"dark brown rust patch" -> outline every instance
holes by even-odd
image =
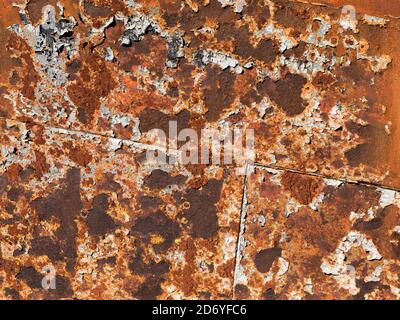
[[[148,210],[153,210],[158,208],[163,202],[160,198],[156,197],[153,197],[140,194],[138,197],[138,202],[141,208],[146,212],[150,211]]]
[[[383,163],[388,156],[387,153],[387,147],[389,144],[389,137],[383,125],[377,124],[370,124],[363,126],[349,122],[347,125],[348,129],[362,138],[363,142],[357,146],[345,152],[345,155],[351,166],[357,166],[362,163],[377,167]]]
[[[151,236],[161,236],[162,238],[155,242],[154,247],[157,251],[164,251],[168,249],[173,243],[180,233],[180,229],[178,224],[174,221],[170,219],[160,212],[156,212],[156,213],[136,219],[132,227],[132,231],[138,234],[147,244],[152,242]]]
[[[143,275],[161,275],[169,272],[170,267],[168,262],[164,261],[161,261],[157,262],[153,260],[148,262],[144,262],[142,257],[138,256],[133,258],[131,262],[129,264],[129,269],[136,274]]]
[[[107,213],[109,207],[108,200],[108,195],[105,194],[101,194],[96,196],[93,200],[93,207],[90,211],[86,219],[86,223],[88,227],[90,234],[96,236],[102,236],[112,231],[117,227],[114,221]]]
[[[301,97],[303,87],[307,83],[306,79],[299,75],[293,74],[289,74],[283,79],[279,80],[275,82],[268,78],[258,85],[258,91],[262,94],[268,95],[288,116],[295,116],[301,114],[304,110],[306,106],[305,101]]]
[[[345,67],[342,69],[343,75],[346,79],[354,82],[354,84],[359,84],[362,82],[368,83],[374,75],[374,73],[373,72],[369,70],[369,66],[366,62],[357,60],[349,65],[350,66]]]
[[[247,4],[243,9],[243,14],[248,15],[248,16],[253,18],[257,24],[259,28],[263,26],[267,22],[270,17],[270,12],[269,7],[265,5],[262,1],[258,0],[246,0]]]
[[[16,275],[16,279],[23,280],[32,290],[39,289],[46,294],[46,298],[50,299],[71,298],[73,295],[73,291],[70,284],[69,280],[65,277],[56,274],[55,281],[55,285],[56,285],[55,289],[45,290],[42,286],[42,282],[46,274],[42,274],[36,271],[34,267],[31,266],[27,267],[23,266]]]
[[[247,286],[241,284],[237,284],[235,287],[235,297],[238,299],[248,299],[250,294],[249,290]]]
[[[117,261],[115,256],[112,256],[110,257],[98,260],[98,265],[103,266],[107,265],[114,266],[116,264],[116,260]]]
[[[270,288],[266,289],[263,295],[264,295],[264,299],[267,300],[276,300],[276,296],[275,292],[273,288]]]
[[[162,292],[161,286],[162,280],[160,277],[153,276],[146,278],[146,280],[141,284],[140,288],[136,291],[134,295],[139,299],[146,300],[153,300],[157,298],[157,296],[161,294]]]
[[[168,138],[169,134],[169,121],[176,121],[177,125],[177,133],[181,130],[189,127],[190,116],[190,112],[186,110],[183,110],[176,115],[168,115],[156,109],[146,108],[141,112],[139,116],[140,120],[139,128],[142,133],[148,132],[153,129],[157,129],[161,130],[165,133]]]
[[[191,189],[182,197],[190,204],[189,208],[183,211],[184,215],[192,225],[192,232],[194,237],[210,238],[216,235],[218,230],[218,224],[216,204],[219,201],[222,187],[222,181],[218,180],[211,180],[200,189]]]
[[[97,6],[91,1],[85,0],[84,3],[84,11],[88,13],[91,16],[96,18],[101,17],[108,17],[112,12],[110,8],[105,6]]]
[[[38,198],[33,201],[33,207],[37,210],[40,219],[47,220],[53,217],[60,219],[60,225],[55,234],[60,241],[60,245],[62,249],[62,254],[66,259],[68,268],[72,268],[75,262],[76,256],[76,243],[77,227],[74,220],[78,217],[82,208],[82,204],[80,194],[80,170],[76,168],[68,170],[63,188],[54,192],[46,198]]]
[[[47,255],[52,261],[56,261],[63,260],[62,251],[60,244],[56,242],[49,237],[37,237],[32,240],[31,245],[31,249],[29,250],[29,254],[31,254],[35,256],[38,256]]]
[[[302,32],[306,30],[307,24],[311,14],[307,11],[309,7],[297,5],[285,0],[275,0],[274,2],[277,4],[278,10],[276,11],[274,16],[276,21],[285,27],[289,27],[299,32]]]
[[[23,193],[23,188],[22,188],[18,186],[12,186],[8,192],[7,191],[7,196],[9,200],[16,202],[17,202],[20,197]]]
[[[207,76],[203,84],[206,88],[204,91],[204,103],[208,110],[205,116],[208,121],[217,121],[226,108],[230,106],[234,100],[232,89],[236,76],[228,70],[221,71],[218,67],[206,67]]]
[[[357,279],[356,282],[357,287],[361,290],[360,291],[357,295],[354,296],[354,300],[365,300],[365,296],[369,293],[376,291],[374,290],[381,291],[390,291],[390,287],[386,285],[384,285],[378,282],[371,282],[373,281],[367,282],[362,281],[364,280]]]
[[[369,221],[358,221],[354,226],[355,229],[364,231],[368,231],[378,229],[382,226],[383,223],[381,218],[375,218]]]
[[[68,278],[63,276],[57,275],[55,280],[56,284],[56,288],[54,291],[50,291],[52,298],[53,299],[68,298],[72,298],[74,294],[74,292],[72,289],[71,284]]]
[[[173,14],[168,16],[166,15],[164,16],[170,25],[180,23],[182,29],[188,33],[192,37],[194,37],[193,32],[194,31],[204,26],[207,20],[212,20],[216,22],[220,25],[231,24],[236,20],[240,19],[240,14],[236,13],[229,7],[222,7],[220,3],[215,0],[211,0],[208,5],[203,5],[199,3],[199,8],[198,12],[195,12],[187,6],[186,6],[181,10],[179,15]]]
[[[264,249],[259,251],[254,258],[254,262],[256,267],[259,272],[265,273],[269,272],[270,268],[271,268],[274,261],[281,256],[282,250],[279,248],[270,248],[268,249]]]
[[[335,81],[334,77],[332,75],[320,72],[319,71],[313,79],[312,84],[316,87],[321,89],[324,90],[328,89]]]
[[[263,61],[269,64],[272,64],[275,60],[279,52],[278,48],[272,40],[262,40],[256,47],[253,53],[252,52],[252,57],[253,57],[258,60]]]
[[[186,178],[186,177],[182,175],[172,176],[168,173],[162,170],[158,169],[151,171],[151,174],[144,179],[144,185],[145,185],[152,189],[163,189],[171,185],[180,185],[185,182]]]
[[[300,61],[304,61],[305,60],[304,56],[305,50],[306,52],[307,47],[306,43],[301,41],[296,47],[289,49],[288,49],[282,54],[286,57],[292,57],[292,56],[300,60]]]
[[[7,189],[8,183],[8,179],[7,175],[3,174],[1,175],[0,176],[0,195],[6,191]]]
[[[141,41],[134,42],[128,47],[118,45],[116,49],[119,52],[118,59],[121,69],[127,72],[131,72],[140,66],[145,67],[151,72],[155,74],[161,78],[166,67],[164,66],[167,59],[168,50],[167,49],[167,42],[156,34],[147,33]]]
[[[23,266],[17,274],[16,277],[17,279],[25,281],[30,288],[33,289],[41,289],[42,287],[42,283],[43,275],[36,271],[34,267],[30,266],[30,267]]]
[[[247,27],[243,26],[239,28],[235,28],[233,25],[222,25],[218,31],[217,37],[222,40],[231,39],[235,39],[235,53],[242,57],[246,59],[252,58],[270,64],[274,62],[279,52],[278,48],[273,40],[262,40],[254,47],[250,41],[252,35]]]
[[[12,288],[5,288],[4,290],[4,294],[8,297],[9,297],[13,300],[18,300],[20,299],[20,295],[18,291],[16,289]]]
[[[344,217],[348,218],[351,212],[366,212],[377,203],[379,203],[380,193],[375,188],[363,185],[345,184],[338,189],[327,192],[323,191],[326,195],[324,201],[325,204],[330,207],[329,211],[325,212],[325,219],[329,222],[334,223],[340,217]]]
[[[371,238],[382,256],[387,259],[399,259],[400,255],[400,236],[398,233],[393,231],[398,224],[400,213],[398,207],[391,205],[377,212],[376,218],[368,221],[359,220],[355,223],[354,228],[367,235]],[[390,244],[387,244],[389,240]]]

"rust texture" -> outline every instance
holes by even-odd
[[[5,155],[1,159],[8,169],[1,175],[1,251],[2,297],[28,299],[59,298],[98,299],[144,299],[165,298],[216,299],[229,298],[232,294],[234,265],[238,225],[237,214],[240,210],[242,180],[225,168],[212,168],[207,172],[197,174],[180,167],[146,162],[142,151],[128,141],[121,142],[118,150],[114,152],[115,139],[85,134],[68,133],[60,129],[43,128],[39,125],[6,120],[1,122],[1,142]],[[41,289],[42,269],[48,265],[53,265],[56,272],[56,290]]]
[[[400,0],[185,0],[0,0],[0,299],[400,299],[400,144]],[[169,121],[176,121],[178,130],[189,128],[199,133],[203,128],[254,130],[255,163],[246,166],[245,175],[240,175],[234,164],[183,164],[176,160],[163,164],[148,158],[147,153],[155,148],[168,159],[175,158],[174,150],[163,150],[151,131],[158,128],[168,133]],[[49,265],[55,274],[56,288],[42,288]]]
[[[235,299],[398,299],[399,289],[398,277],[400,269],[399,259],[400,255],[399,230],[398,222],[400,217],[399,196],[398,192],[367,185],[355,185],[343,181],[305,175],[288,171],[257,167],[249,174],[246,186],[247,190],[243,214],[245,217],[239,243],[239,258],[235,270]]]

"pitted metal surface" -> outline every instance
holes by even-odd
[[[399,204],[400,176],[399,148],[400,103],[400,1],[321,0],[317,1],[249,0],[132,1],[125,0],[0,0],[0,299],[399,299]],[[247,165],[245,175],[240,175],[233,164],[184,164],[177,161],[151,162],[146,154],[154,148],[171,160],[180,145],[165,151],[152,134],[154,128],[168,133],[170,121],[177,123],[177,131],[231,128],[243,133],[253,128],[255,163]],[[55,288],[43,288],[49,272],[55,275]]]

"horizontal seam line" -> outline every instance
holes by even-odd
[[[379,188],[393,191],[400,192],[400,188],[392,187],[377,183],[375,183],[363,180],[354,180],[348,179],[341,177],[330,176],[317,173],[313,173],[299,170],[297,169],[289,168],[281,166],[273,165],[264,165],[260,163],[256,163],[252,166],[257,167],[281,171],[286,171],[303,175],[317,177],[319,178],[335,180],[340,181],[345,183],[363,185]]]
[[[400,192],[400,188],[392,187],[377,183],[375,183],[363,180],[354,180],[348,179],[341,177],[329,176],[317,173],[313,173],[291,168],[275,165],[267,165],[260,163],[254,163],[253,166],[256,167],[264,168],[283,171],[287,171],[299,174],[327,179],[331,179],[341,181],[345,183],[357,184],[362,185],[370,186]],[[156,145],[147,144],[138,142],[134,140],[128,139],[123,139],[115,137],[110,136],[105,134],[97,133],[92,132],[73,129],[68,129],[61,127],[47,125],[40,122],[25,122],[20,120],[5,118],[7,117],[0,117],[0,119],[13,121],[18,122],[22,124],[37,124],[42,126],[47,129],[64,130],[66,135],[72,135],[73,133],[85,135],[84,134],[110,139],[115,139],[120,141],[134,144],[136,148],[144,150],[150,150],[158,147]],[[174,150],[166,149],[165,152],[179,152],[179,150]],[[165,148],[159,147],[160,150]]]

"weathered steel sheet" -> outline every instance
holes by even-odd
[[[243,208],[241,233],[239,243],[239,253],[235,270],[235,299],[399,299],[399,289],[400,253],[399,238],[400,198],[398,192],[366,185],[359,185],[286,171],[257,167],[249,173],[247,180],[245,203]]]
[[[233,273],[241,198],[242,179],[228,170],[209,166],[202,171],[192,172],[183,167],[147,162],[143,151],[128,142],[86,134],[80,134],[7,120],[1,122],[0,140],[2,147],[0,179],[1,185],[0,210],[0,297],[18,299],[64,298],[93,299],[176,299],[180,298],[195,299],[224,299],[232,296]],[[54,268],[56,284],[55,290],[41,288],[48,268]]]
[[[3,29],[12,23],[2,36],[6,45],[3,51],[5,66],[2,78],[2,115],[26,121],[33,120],[52,125],[148,142],[146,132],[155,128],[165,129],[169,120],[177,120],[179,128],[200,128],[226,125],[256,128],[257,158],[261,163],[356,180],[384,184],[391,187],[399,187],[398,133],[398,94],[399,20],[391,17],[376,17],[358,10],[360,6],[355,6],[354,17],[337,8],[276,0],[252,2],[235,1],[145,2],[70,2],[64,8],[35,0],[21,9],[19,17],[9,18]],[[6,3],[8,10],[16,10]]]
[[[89,299],[124,298],[199,299],[250,298],[308,299],[398,298],[398,193],[400,187],[399,134],[400,78],[400,1],[322,0],[289,1],[279,0],[170,0],[154,1],[102,0],[0,0],[0,299],[70,298]],[[160,147],[151,130],[160,128],[168,135],[170,121],[177,123],[177,131],[190,128],[199,134],[204,128],[254,130],[255,172],[241,177],[233,164],[213,164],[151,163],[145,152]],[[42,289],[43,267],[54,266],[59,286],[54,291]],[[177,155],[170,149],[167,160]]]

